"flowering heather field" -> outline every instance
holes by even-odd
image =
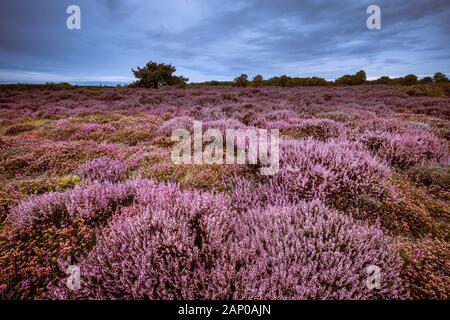
[[[450,98],[412,95],[395,86],[309,87],[286,88],[274,87],[246,88],[212,86],[183,89],[79,88],[56,90],[0,90],[0,298],[5,299],[450,299],[450,168],[449,164]],[[280,129],[280,171],[272,176],[262,176],[254,165],[175,165],[170,159],[172,131],[179,128],[191,129],[194,120],[202,121],[205,128],[255,128]],[[370,264],[381,268],[381,289],[370,290],[366,284],[367,268]],[[66,270],[69,265],[78,265],[81,271],[81,289],[68,289]]]

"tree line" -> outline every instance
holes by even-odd
[[[441,83],[450,82],[446,75],[440,72],[435,73],[433,77],[426,77],[419,79],[415,74],[409,74],[403,77],[391,78],[387,76],[383,76],[375,80],[367,80],[366,72],[363,69],[354,74],[344,75],[332,81],[317,77],[292,77],[285,75],[264,79],[262,75],[257,75],[250,79],[247,74],[242,74],[238,76],[232,81],[209,81],[197,83],[190,83],[195,86],[210,85],[231,85],[241,87],[253,86],[251,87],[270,86],[292,87],[301,86],[329,86],[375,84],[398,85],[409,85],[422,84]],[[157,88],[162,85],[175,85],[181,87],[186,86],[189,79],[182,76],[175,76],[176,68],[170,64],[158,63],[151,61],[142,68],[139,67],[135,70],[132,69],[133,74],[138,80],[131,84],[132,87],[138,87]]]

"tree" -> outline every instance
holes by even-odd
[[[138,80],[133,83],[133,86],[139,87],[152,88],[158,89],[157,88],[162,85],[186,85],[186,83],[189,79],[182,76],[176,76],[172,73],[176,72],[176,68],[170,64],[158,63],[151,61],[150,60],[143,68],[137,67],[137,71],[132,69],[134,75]]]
[[[290,78],[288,76],[284,75],[282,75],[279,79],[279,85],[282,87],[286,87],[288,84]]]
[[[366,72],[363,70],[359,70],[361,71],[358,71],[355,75],[356,84],[362,84],[367,81]]]
[[[382,76],[376,80],[374,81],[378,84],[388,84],[392,81],[391,80],[388,76]]]
[[[402,78],[401,84],[404,85],[412,85],[417,84],[418,80],[417,76],[413,74],[409,74]]]
[[[425,77],[418,81],[422,84],[429,84],[433,82],[433,79],[432,78],[427,76],[428,77]]]
[[[235,78],[234,81],[235,85],[241,87],[245,87],[247,86],[249,82],[248,77],[246,74],[241,74],[240,76]]]
[[[258,87],[262,85],[263,81],[263,77],[261,75],[257,75],[253,78],[252,82],[253,86]]]
[[[434,74],[433,78],[434,82],[438,83],[445,82],[449,82],[449,80],[446,75],[440,72],[438,72]]]
[[[364,84],[366,81],[366,74],[364,70],[360,70],[354,75],[345,75],[335,80],[335,84],[338,85],[357,85]]]

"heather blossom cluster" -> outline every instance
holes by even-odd
[[[78,263],[82,272],[81,289],[74,291],[67,288],[63,279],[53,287],[49,294],[49,298],[118,299],[315,299],[344,299],[403,298],[404,292],[399,277],[400,263],[391,243],[380,230],[358,223],[336,211],[328,209],[318,200],[280,207],[252,210],[240,214],[230,209],[229,199],[219,194],[183,191],[174,185],[155,184],[150,181],[137,182],[136,204],[111,220],[109,227],[103,234],[92,252]],[[383,290],[371,292],[365,285],[366,267],[374,263],[385,269]]]
[[[118,182],[125,179],[127,174],[128,169],[126,165],[121,161],[112,159],[108,157],[100,157],[91,160],[83,164],[78,168],[77,173],[81,178],[84,182],[88,183],[96,181],[103,182]]]

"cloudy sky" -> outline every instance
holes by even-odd
[[[171,63],[177,67],[177,73],[189,77],[191,81],[228,80],[241,73],[261,74],[266,78],[276,75],[307,76],[317,75],[329,79],[364,68],[371,79],[382,75],[397,76],[413,73],[423,77],[439,71],[450,74],[450,0],[367,1],[323,0],[150,0],[0,0],[0,82],[99,82],[103,81],[128,82],[133,80],[130,69],[144,64],[150,59],[159,62]],[[366,26],[367,6],[375,3],[381,7],[382,30],[368,30]],[[66,25],[66,9],[71,3],[81,7],[81,30],[67,30]]]

